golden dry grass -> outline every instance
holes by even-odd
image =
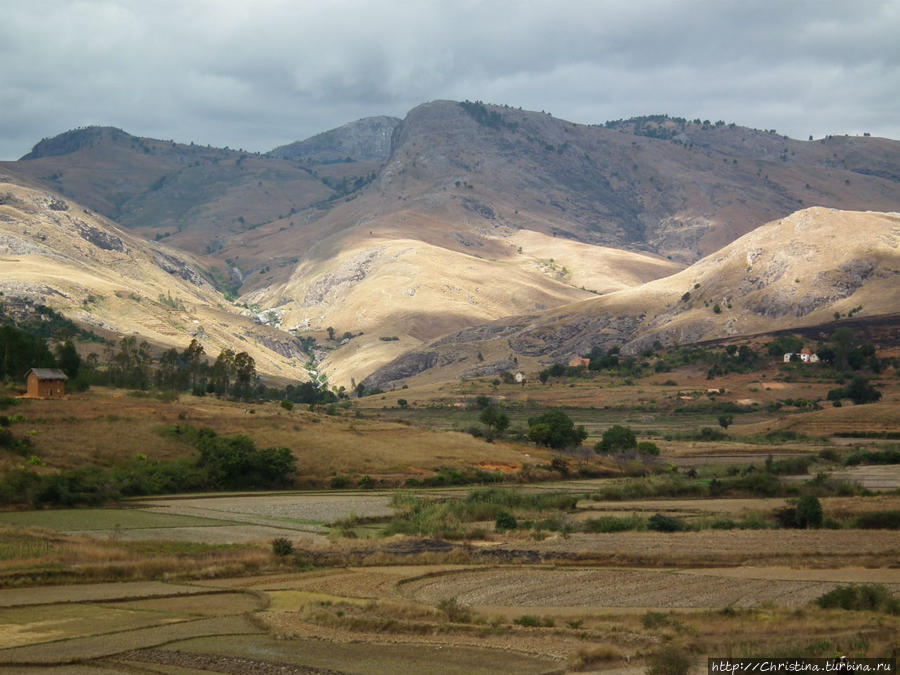
[[[220,401],[212,397],[183,396],[176,402],[168,403],[149,398],[134,398],[123,391],[96,387],[83,394],[72,394],[64,400],[26,400],[15,410],[27,419],[14,427],[17,433],[25,432],[34,443],[34,454],[47,464],[47,470],[97,464],[109,464],[143,455],[158,460],[192,456],[195,450],[187,443],[159,432],[161,428],[178,424],[212,428],[221,434],[246,434],[260,447],[289,447],[297,459],[299,483],[321,485],[334,475],[383,477],[391,485],[401,484],[408,477],[418,477],[444,467],[466,468],[490,462],[514,466],[543,457],[549,462],[549,453],[500,442],[489,443],[466,434],[433,432],[421,427],[365,417],[358,418],[348,411],[334,416],[308,412],[298,406],[288,413],[276,403],[251,404]],[[22,457],[0,452],[0,466],[10,467],[21,465]]]

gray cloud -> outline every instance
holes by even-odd
[[[225,2],[221,0],[34,0],[28,3],[7,3],[0,29],[0,158],[13,159],[27,152],[37,140],[83,124],[110,124],[139,135],[264,151],[368,115],[404,115],[413,105],[438,98],[477,99],[546,111],[577,122],[592,123],[639,114],[660,113],[730,121],[798,136],[864,132],[900,139],[900,40],[900,0],[735,2],[714,0],[474,1],[354,0]]]

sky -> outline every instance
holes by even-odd
[[[900,140],[900,0],[482,0],[61,0],[0,0],[0,160],[18,159],[41,139],[84,125],[110,125],[140,136],[263,152],[369,115],[403,116],[416,105],[436,99],[476,100],[547,112],[574,122],[591,124],[638,115],[659,114],[733,122],[802,139],[833,134],[871,134]]]

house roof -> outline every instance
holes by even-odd
[[[28,372],[34,374],[38,380],[68,380],[67,376],[60,369],[44,368],[31,368]]]

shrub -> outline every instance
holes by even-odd
[[[675,532],[685,530],[685,523],[680,519],[663,515],[658,513],[649,518],[646,525],[647,529],[662,532]]]
[[[689,672],[691,661],[689,656],[684,650],[671,646],[663,648],[649,656],[647,660],[646,675],[685,675]]]
[[[894,445],[880,450],[859,450],[852,453],[844,459],[844,464],[848,466],[855,466],[861,464],[896,464],[900,463],[900,446]]]
[[[293,409],[294,405],[291,401],[287,400],[281,400],[280,402],[280,406],[284,409],[288,411],[290,411]]]
[[[273,554],[280,557],[287,556],[293,553],[294,548],[292,542],[286,538],[274,538],[271,543]]]
[[[517,525],[517,521],[514,516],[506,511],[502,511],[497,514],[495,522],[495,529],[500,530],[505,530],[516,529]]]
[[[647,441],[642,441],[637,444],[637,448],[638,452],[651,455],[657,456],[661,453],[658,447],[655,443]]]
[[[706,442],[723,440],[729,437],[721,431],[708,427],[703,427],[695,438],[695,440]]]
[[[820,451],[819,454],[820,459],[833,462],[840,462],[841,460],[840,455],[837,450],[831,448],[827,448]]]
[[[816,602],[821,608],[838,608],[853,611],[879,611],[895,615],[900,614],[900,600],[894,598],[888,589],[878,584],[856,585],[840,586],[819,597]]]
[[[525,627],[553,627],[554,623],[552,619],[545,617],[546,618],[537,617],[530,615],[523,615],[512,622],[516,624]]]
[[[804,529],[821,527],[823,519],[823,510],[819,499],[813,495],[805,495],[798,500],[796,508],[796,518],[797,526]]]
[[[466,606],[459,604],[455,598],[449,598],[439,601],[438,605],[438,609],[446,615],[448,621],[455,623],[472,623],[472,609]]]
[[[606,662],[612,661],[616,661],[622,658],[622,653],[615,648],[610,646],[602,646],[589,650],[583,649],[578,651],[571,664],[571,669],[575,671],[594,670],[593,666]],[[567,621],[567,625],[573,628],[577,628],[581,626],[580,621]]]
[[[329,484],[330,489],[342,489],[348,487],[350,483],[350,479],[346,476],[336,475],[330,479]]]
[[[886,511],[872,512],[861,514],[855,519],[855,527],[862,529],[900,529],[900,510],[892,510]]]
[[[594,519],[589,519],[583,522],[583,528],[585,532],[594,533],[604,533],[628,531],[642,529],[646,526],[644,520],[637,516],[625,517],[606,516]]]
[[[651,629],[663,627],[670,624],[670,617],[665,613],[653,611],[647,611],[641,618],[641,623],[644,628]]]
[[[823,520],[823,511],[818,498],[812,495],[804,495],[793,505],[780,509],[775,512],[776,519],[782,527],[804,529],[821,527]]]

